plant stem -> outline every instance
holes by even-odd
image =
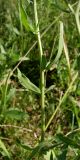
[[[77,9],[75,15],[76,23],[79,34],[80,34],[80,18],[79,20],[80,16],[79,18],[80,14],[79,16],[80,10],[80,0],[79,1],[77,7]]]
[[[21,59],[13,69],[13,71],[12,69],[10,75],[9,79],[11,77],[13,73],[19,66],[22,62],[23,60],[24,62],[24,59],[27,55],[28,57],[28,55],[33,49],[36,45],[37,43],[37,39],[29,49],[25,55],[21,57]],[[43,38],[43,37],[50,29],[59,19],[62,15],[61,13],[53,22],[49,25],[41,35],[41,38]],[[0,84],[1,86],[1,82]]]
[[[41,126],[42,130],[41,137],[41,141],[45,140],[44,139],[45,127],[45,83],[44,72],[45,72],[42,68],[42,64],[43,62],[42,61],[43,53],[41,39],[39,27],[38,18],[37,9],[37,5],[36,0],[34,0],[34,11],[35,17],[36,31],[38,42],[40,54],[40,82],[41,96]]]
[[[23,28],[21,18],[21,13],[20,8],[22,4],[22,1],[20,0],[18,0],[18,4],[19,12],[20,26],[21,39],[21,48],[20,55],[21,57],[23,52],[24,46],[23,33]]]

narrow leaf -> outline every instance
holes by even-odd
[[[23,7],[22,6],[21,4],[20,9],[21,19],[23,26],[27,29],[25,30],[30,31],[34,33],[35,33],[34,29],[32,25],[31,21],[25,11]]]
[[[3,142],[2,141],[1,139],[0,142],[0,147],[5,153],[8,158],[10,158],[10,155]]]
[[[63,43],[64,45],[64,51],[67,63],[68,69],[70,79],[71,81],[71,74],[70,63],[68,50],[67,45],[65,41],[65,39]]]
[[[36,93],[40,94],[41,93],[39,88],[30,81],[26,76],[21,73],[19,69],[18,70],[18,78],[21,84],[24,88],[35,92]]]
[[[64,51],[66,58],[67,63],[69,71],[70,71],[70,63],[68,50],[66,42],[64,40]]]
[[[25,117],[27,117],[27,114],[26,113],[21,111],[17,109],[12,109],[10,110],[9,110],[4,113],[4,116],[9,118],[12,119],[21,120]]]
[[[57,63],[58,63],[59,60],[61,56],[63,48],[63,41],[64,43],[63,38],[63,24],[64,23],[60,22],[60,34],[59,41],[58,52],[54,60],[51,61],[53,62],[48,62],[47,66],[45,67],[48,69],[50,69],[52,66],[53,65]]]
[[[60,36],[59,41],[58,52],[56,58],[54,59],[54,63],[57,63],[62,53],[63,47],[63,24],[64,23],[60,22]]]

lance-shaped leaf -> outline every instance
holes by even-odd
[[[7,110],[4,114],[5,117],[8,117],[8,119],[11,118],[9,119],[22,120],[24,118],[28,118],[28,115],[24,112],[23,112],[18,109],[9,109],[11,110]]]
[[[0,142],[0,147],[4,152],[7,157],[10,158],[10,155],[3,142],[2,141],[1,139]]]
[[[63,24],[64,23],[60,22],[60,34],[59,41],[58,52],[55,58],[55,59],[50,62],[49,61],[46,67],[48,69],[49,69],[57,63],[58,63],[58,61],[61,56],[63,48],[63,41],[64,43],[63,38]]]
[[[36,93],[40,94],[41,93],[39,88],[30,81],[25,75],[21,73],[19,69],[18,70],[18,78],[21,84],[24,88],[35,92]]]
[[[20,7],[21,20],[23,25],[26,29],[27,31],[31,31],[31,32],[35,33],[35,30],[30,19],[26,13],[22,5]]]

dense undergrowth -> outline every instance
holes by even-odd
[[[19,160],[36,160],[40,159],[45,160],[80,160],[80,74],[80,28],[80,23],[79,19],[80,9],[80,1],[78,0],[75,1],[61,0],[58,3],[58,0],[38,0],[37,4],[38,20],[40,24],[36,25],[35,7],[34,3],[37,1],[23,0],[10,0],[6,1],[2,0],[0,2],[0,159],[3,160],[12,159]],[[40,99],[41,91],[43,86],[40,76],[44,70],[44,92],[43,97],[45,99]],[[42,46],[43,55],[40,58],[40,49],[39,38],[40,38]],[[43,111],[44,113],[42,114],[41,104],[42,105],[41,100],[45,100],[45,105]],[[40,33],[40,37],[39,37],[38,33]],[[45,117],[45,123],[43,120]],[[28,77],[29,79],[25,78]]]

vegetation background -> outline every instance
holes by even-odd
[[[40,142],[41,130],[41,103],[39,95],[34,93],[30,90],[25,89],[24,85],[20,82],[21,80],[17,73],[18,68],[25,76],[29,78],[30,82],[34,83],[38,88],[40,85],[40,64],[39,49],[37,41],[37,35],[32,31],[36,32],[33,0],[11,0],[3,1],[5,0],[0,0],[0,160],[8,160],[6,159],[14,160],[36,160],[40,159],[49,160],[80,160],[80,74],[80,23],[79,19],[80,13],[80,0],[59,0],[37,0],[37,6],[39,25],[41,37],[44,58],[43,59],[43,67],[45,71],[46,90],[45,97],[45,119],[46,127],[45,138],[43,142]],[[21,5],[27,16],[27,21],[25,21],[25,16],[21,17]],[[61,30],[61,26],[63,26]]]

